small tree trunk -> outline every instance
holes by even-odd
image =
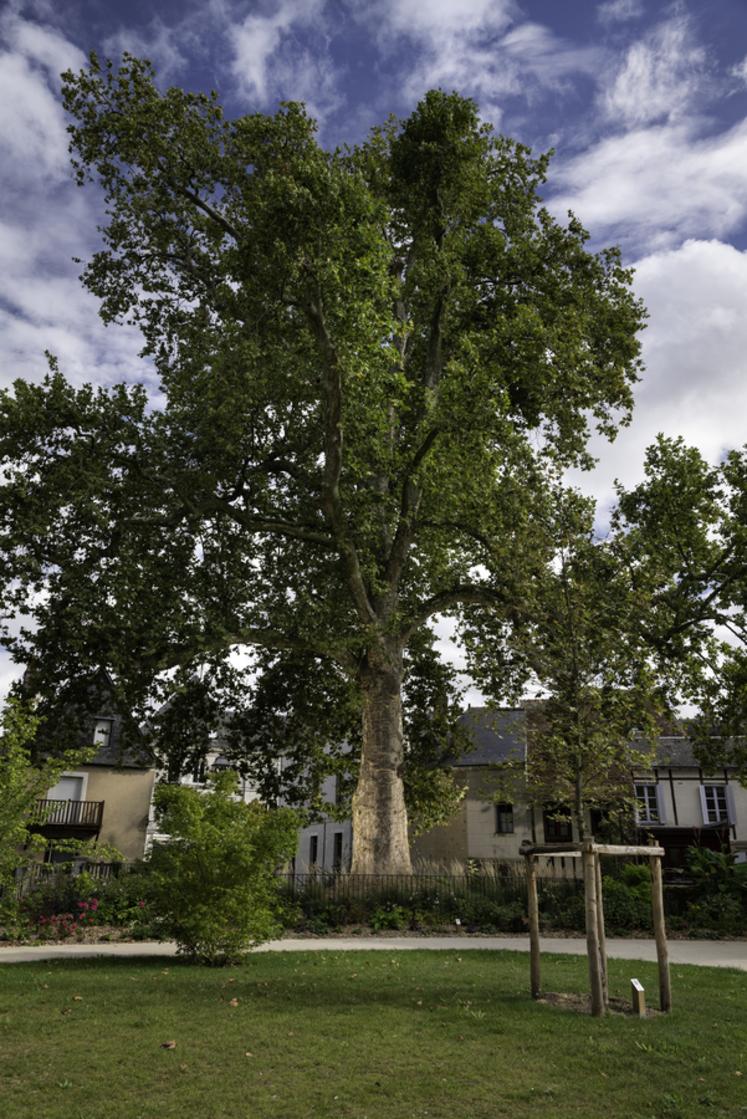
[[[670,1012],[672,1006],[670,973],[663,898],[663,879],[661,858],[652,856],[651,861],[652,887],[652,912],[656,945],[659,976],[660,1008],[663,1012]]]
[[[603,996],[605,1007],[609,1006],[608,970],[603,895],[603,887],[601,867],[601,856],[596,853],[595,859],[596,899],[599,949]]]
[[[387,655],[371,654],[361,674],[363,713],[363,738],[359,779],[352,801],[353,847],[351,874],[412,874],[407,817],[401,771],[404,756],[404,743],[401,694],[402,666],[401,649],[387,650]]]
[[[592,1016],[603,1016],[605,1009],[599,948],[599,930],[597,910],[596,873],[596,857],[593,852],[591,840],[583,844],[582,857],[584,870],[587,948],[591,993]]]
[[[540,941],[539,912],[537,882],[537,868],[534,855],[528,855],[526,859],[528,894],[528,911],[530,942],[530,981],[532,998],[538,999],[541,994],[541,964]]]

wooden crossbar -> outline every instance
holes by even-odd
[[[593,843],[586,848],[594,854],[613,856],[635,856],[661,858],[664,854],[664,848],[657,846],[599,844]],[[549,856],[575,858],[581,857],[584,848],[582,844],[569,844],[525,846],[520,847],[520,854],[526,857],[531,856]]]

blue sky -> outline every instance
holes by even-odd
[[[747,437],[747,0],[351,0],[202,0],[198,3],[94,0],[11,2],[0,11],[0,383],[43,376],[45,348],[57,353],[63,370],[74,382],[147,379],[134,332],[100,325],[95,300],[80,288],[73,257],[87,257],[97,244],[98,195],[72,186],[58,76],[65,67],[80,68],[89,49],[116,57],[125,49],[153,59],[163,83],[218,90],[230,115],[273,109],[279,99],[304,99],[319,119],[321,139],[329,145],[360,139],[389,113],[406,114],[425,90],[435,85],[472,95],[495,126],[536,148],[556,151],[544,197],[559,217],[571,207],[591,231],[594,245],[620,243],[651,314],[643,342],[647,373],[638,390],[635,420],[613,445],[595,443],[600,466],[582,484],[607,504],[615,476],[629,483],[639,477],[644,450],[659,431],[682,435],[714,460]]]

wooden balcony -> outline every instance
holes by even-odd
[[[48,835],[62,836],[85,833],[91,835],[99,833],[101,825],[105,802],[99,801],[41,799],[37,801],[30,823],[31,827]]]

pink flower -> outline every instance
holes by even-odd
[[[83,910],[87,910],[89,907],[88,902],[84,901],[80,901],[77,903],[79,908]]]
[[[145,901],[143,900],[139,900],[137,904],[138,904],[138,907],[143,908],[145,907]]]
[[[43,915],[41,915],[38,920],[39,924],[43,925],[47,923],[47,917]]]
[[[96,898],[92,898],[90,904],[90,908],[94,911],[98,909],[99,905],[98,899]]]

